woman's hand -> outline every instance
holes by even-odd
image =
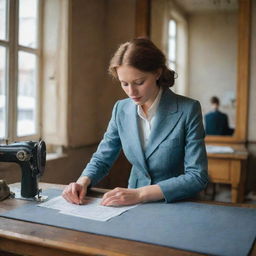
[[[145,186],[140,188],[134,189],[120,188],[116,188],[104,194],[103,199],[102,197],[101,205],[108,206],[112,206],[131,205],[145,202],[154,201],[155,201],[163,199],[164,197],[163,193],[160,188],[159,185],[148,185],[150,186]]]
[[[104,194],[103,199],[102,197],[101,205],[108,206],[112,206],[131,205],[141,203],[141,197],[140,192],[138,189],[134,189],[120,188],[118,187]]]
[[[63,198],[64,198],[69,202],[75,204],[84,204],[84,198],[86,194],[88,185],[90,184],[90,179],[87,177],[81,177],[76,181],[78,182],[73,182],[68,185],[64,190],[62,194]]]

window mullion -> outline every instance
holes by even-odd
[[[44,1],[39,1],[39,3],[38,8],[39,8],[38,12],[39,16],[38,21],[38,25],[37,23],[38,28],[37,39],[38,43],[37,48],[38,46],[38,77],[37,75],[38,80],[38,84],[39,88],[38,89],[38,93],[37,97],[40,104],[37,105],[37,116],[38,120],[37,125],[38,133],[41,139],[42,135],[42,112],[43,92],[43,87],[42,83],[43,79],[43,73],[42,69],[43,65],[42,60],[42,51],[43,31],[43,15],[44,5]]]
[[[9,42],[4,40],[0,40],[0,45],[1,45],[7,48],[9,47]]]
[[[39,49],[36,49],[23,46],[19,45],[18,46],[18,50],[30,53],[37,54],[35,55],[39,56]]]
[[[16,130],[17,108],[17,34],[17,30],[18,4],[18,0],[10,0],[9,5],[9,40],[8,59],[8,63],[9,69],[7,82],[9,86],[7,86],[7,120],[8,126],[7,133],[7,139],[10,141],[14,141],[16,137]]]

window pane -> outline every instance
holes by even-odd
[[[168,57],[170,61],[175,61],[176,59],[176,42],[174,38],[170,39],[169,38],[168,51]]]
[[[0,46],[0,138],[2,138],[6,137],[6,48]]]
[[[20,51],[18,58],[19,63],[18,78],[18,115],[17,134],[18,136],[31,135],[36,133],[36,106],[37,84],[37,59],[36,55]]]
[[[7,1],[5,0],[0,0],[0,39],[5,40],[7,39],[6,33],[7,29]]]
[[[38,13],[38,1],[36,0],[20,0],[19,3],[19,44],[24,46],[36,48],[37,46],[37,33]]]
[[[169,62],[168,64],[169,68],[175,71],[176,71],[176,64],[173,62]]]
[[[170,20],[169,23],[169,37],[175,37],[176,35],[176,22],[174,20]]]

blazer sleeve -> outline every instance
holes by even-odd
[[[103,138],[98,146],[97,151],[93,155],[90,161],[82,172],[81,176],[88,176],[91,180],[91,186],[94,186],[96,184],[104,177],[108,174],[110,169],[116,160],[121,150],[121,142],[118,131],[116,123],[116,113],[117,115],[118,101],[114,107],[112,112],[112,116],[105,133]]]
[[[184,166],[184,174],[179,176],[164,180],[158,183],[164,195],[166,202],[171,202],[191,197],[206,187],[208,182],[208,168],[207,157],[204,140],[205,134],[202,119],[201,107],[198,101],[194,101],[191,109],[186,118],[185,129],[185,143]]]

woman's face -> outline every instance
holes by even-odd
[[[155,73],[147,72],[143,72],[133,67],[127,65],[123,65],[117,68],[117,72],[118,78],[121,84],[122,88],[128,96],[133,100],[135,104],[144,106],[146,110],[151,106],[155,99],[159,91],[159,88],[156,83],[157,80],[160,76],[160,71]]]

